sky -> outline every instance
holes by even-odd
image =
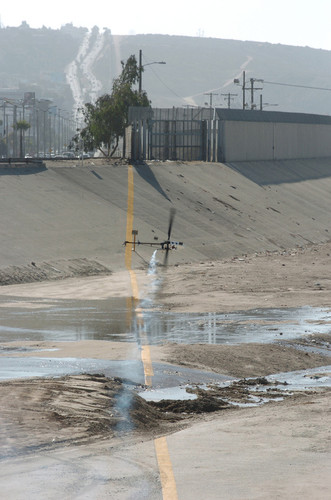
[[[11,27],[20,26],[23,20],[32,28],[44,27],[58,29],[69,22],[78,27],[92,28],[94,26],[110,29],[113,35],[144,34],[161,34],[206,37],[265,42],[325,49],[331,51],[331,0],[177,0],[168,0],[161,2],[154,0],[95,0],[88,2],[81,0],[58,0],[54,2],[45,2],[45,0],[18,0],[2,2],[0,9],[0,22],[2,27]]]

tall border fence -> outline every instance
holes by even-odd
[[[135,160],[163,160],[204,161],[217,161],[218,135],[218,127],[219,123],[214,116],[214,110],[209,108],[174,108],[158,109],[134,107],[129,109],[129,120],[131,124],[127,133],[126,142],[127,146],[126,155]]]
[[[299,113],[271,112],[267,111],[202,108],[153,108],[131,107],[129,111],[129,126],[126,132],[126,142],[125,156],[133,161],[158,160],[206,161],[211,162],[250,161],[331,157],[331,117],[326,115],[318,115]]]

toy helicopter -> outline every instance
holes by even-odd
[[[167,240],[160,242],[142,242],[136,239],[138,231],[134,230],[132,231],[133,237],[133,241],[126,241],[123,243],[126,247],[127,244],[132,244],[134,251],[136,245],[158,246],[161,250],[165,250],[164,266],[166,265],[168,260],[168,255],[169,251],[177,248],[177,246],[182,246],[184,242],[178,242],[170,240],[172,229],[175,214],[176,210],[172,207],[170,211],[169,223],[168,227]]]

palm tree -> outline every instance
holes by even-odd
[[[19,130],[20,134],[20,158],[22,158],[24,156],[23,151],[23,139],[25,131],[29,129],[31,125],[26,121],[24,120],[20,120],[19,122],[18,120],[14,126],[15,131],[16,130]]]

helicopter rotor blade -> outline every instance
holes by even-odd
[[[170,239],[172,228],[173,222],[176,211],[174,208],[171,208],[170,211],[169,223],[168,230],[168,242]]]
[[[169,248],[169,244],[167,244],[165,252],[164,260],[163,265],[166,266],[167,266],[168,260]]]
[[[170,240],[172,228],[173,223],[176,211],[174,208],[171,208],[170,211],[169,221],[168,230],[168,235],[166,244],[165,249],[165,254],[163,266],[167,266],[169,250],[170,250]]]

